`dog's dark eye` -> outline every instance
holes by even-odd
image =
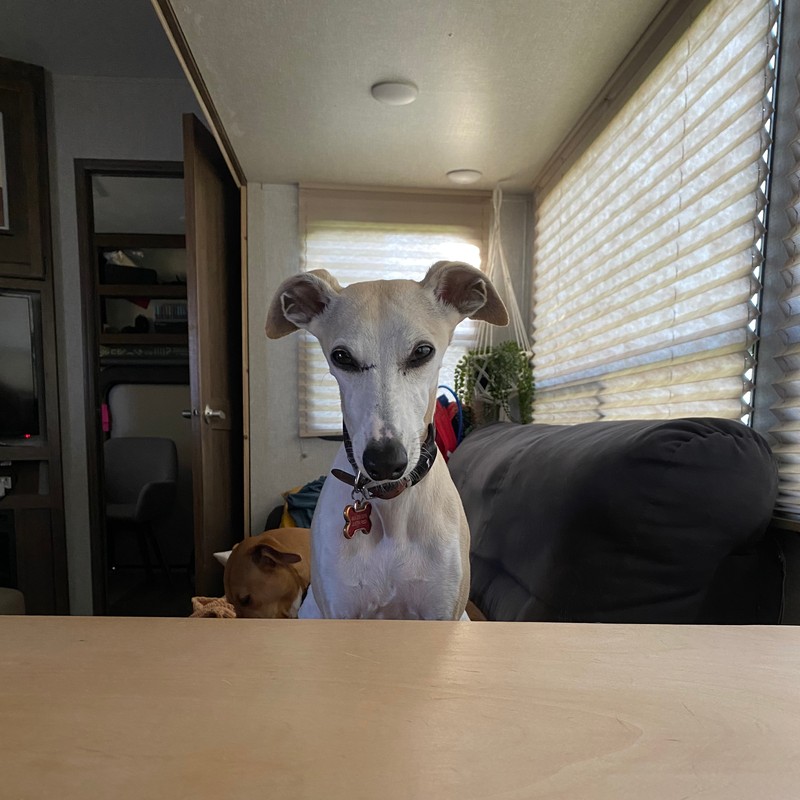
[[[244,607],[250,605],[251,601],[251,597],[249,594],[240,597],[239,600],[240,605]]]
[[[409,358],[409,366],[420,366],[428,361],[433,355],[435,351],[432,345],[424,343],[416,347]]]
[[[357,366],[351,354],[345,348],[336,348],[331,355],[331,360],[338,366],[344,369],[357,369]]]

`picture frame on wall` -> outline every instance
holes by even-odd
[[[0,111],[0,232],[6,231],[10,231],[10,212],[8,204],[8,186],[6,162],[6,156],[3,113]]]

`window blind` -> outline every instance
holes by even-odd
[[[421,279],[432,264],[439,260],[459,260],[480,268],[488,237],[490,196],[483,193],[417,193],[303,187],[300,191],[300,227],[303,244],[303,270],[325,268],[344,286],[354,282],[379,279]],[[342,424],[338,387],[316,338],[301,330],[299,340],[299,435],[306,437],[342,434]],[[451,345],[445,355],[439,382],[452,387],[455,364],[473,343],[476,333],[476,323],[466,320],[456,328]]]
[[[546,195],[537,199],[534,275],[534,369],[537,386],[533,419],[538,422],[571,423],[603,419],[680,417],[694,414],[746,419],[750,409],[761,254],[771,110],[768,94],[773,84],[772,58],[776,45],[774,0],[712,1],[584,154]]]

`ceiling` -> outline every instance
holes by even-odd
[[[235,153],[248,181],[276,183],[313,182],[436,188],[450,186],[446,171],[467,168],[482,171],[483,179],[473,186],[488,189],[503,180],[505,188],[528,191],[536,175],[659,11],[665,0],[344,0],[169,0]],[[382,106],[371,97],[370,88],[376,81],[409,80],[419,87],[418,99],[410,106]]]
[[[477,169],[484,174],[476,188],[490,188],[502,180],[506,188],[527,191],[541,168],[661,8],[662,0],[261,0],[169,0],[237,157],[249,181],[277,183],[311,182],[436,188],[451,186],[444,173],[454,169]],[[149,0],[0,0],[0,55],[39,64],[55,74],[183,80],[183,74]],[[373,82],[401,79],[413,81],[420,94],[411,106],[382,106],[369,95]]]
[[[0,0],[0,56],[40,65],[54,74],[101,77],[164,78],[184,79],[182,69],[165,36],[149,0]]]

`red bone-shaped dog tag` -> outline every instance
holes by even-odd
[[[371,530],[371,503],[364,501],[356,501],[354,505],[348,505],[344,510],[343,515],[346,523],[343,530],[344,538],[351,539],[355,533],[360,532],[367,535]]]

